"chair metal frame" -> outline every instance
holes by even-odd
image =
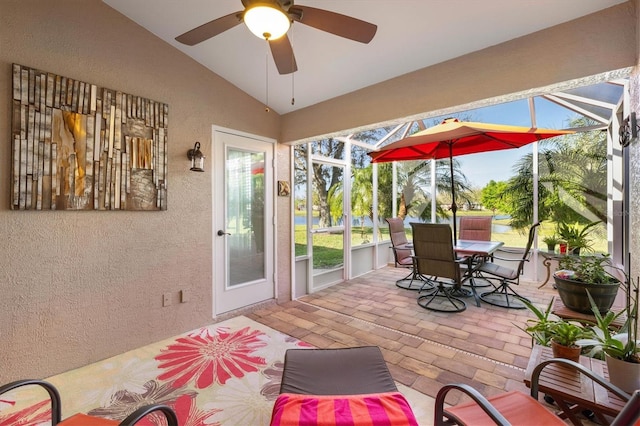
[[[540,363],[535,368],[532,374],[531,381],[530,395],[533,399],[529,403],[543,406],[538,400],[540,374],[546,366],[553,364],[563,364],[568,368],[573,369],[586,376],[627,403],[612,423],[611,426],[624,426],[632,424],[640,418],[640,411],[637,404],[639,391],[634,392],[633,397],[608,381],[603,377],[597,374],[578,363],[566,359],[554,358]],[[503,426],[512,425],[504,416],[491,402],[506,394],[495,395],[486,398],[474,388],[465,384],[449,384],[442,387],[438,392],[436,397],[434,415],[434,425],[439,426],[454,424],[463,425],[468,424],[455,413],[456,406],[444,408],[445,400],[448,393],[454,389],[461,391],[471,398],[477,406],[477,410],[482,410],[498,425]],[[528,413],[527,406],[518,407],[525,417]],[[558,425],[567,424],[558,417]],[[510,393],[522,393],[517,390]]]
[[[432,287],[427,289],[420,289],[420,293],[426,290],[426,294],[420,294],[417,302],[423,308],[439,312],[463,312],[466,308],[466,303],[457,296],[461,295],[465,297],[470,296],[460,289],[464,282],[471,278],[462,270],[469,265],[472,258],[457,259],[454,251],[451,227],[447,224],[411,223],[413,231],[414,259],[417,273],[424,277]],[[443,299],[447,300],[449,308],[445,305],[433,306],[432,302]]]
[[[462,216],[459,220],[458,240],[491,241],[493,216]],[[480,272],[475,272],[474,275],[473,285],[475,288],[488,287],[492,284],[481,276]],[[476,259],[480,262],[493,261],[494,259],[494,254],[483,258]]]
[[[24,379],[11,382],[7,384],[0,386],[0,395],[20,387],[32,385],[38,386],[44,389],[49,394],[51,406],[51,426],[64,425],[65,421],[61,421],[62,412],[60,392],[50,383],[43,380],[33,379]],[[168,426],[178,426],[177,416],[171,407],[160,403],[141,406],[134,411],[119,423],[119,426],[132,426],[136,424],[150,413],[158,411],[162,413],[166,419]],[[112,422],[114,420],[107,419],[99,419]]]
[[[480,299],[486,303],[496,306],[507,308],[520,309],[525,309],[526,305],[522,301],[530,301],[516,292],[511,286],[514,285],[519,285],[519,279],[524,267],[525,262],[529,261],[531,256],[533,243],[536,235],[536,231],[540,223],[535,223],[529,230],[528,240],[523,254],[521,258],[517,259],[494,256],[494,258],[500,261],[513,262],[518,262],[516,269],[507,268],[496,263],[486,262],[478,268],[480,276],[490,282],[494,289],[480,294]],[[494,284],[493,280],[498,280],[498,284]],[[499,251],[507,251],[503,249]]]
[[[394,217],[385,219],[389,225],[389,232],[392,245],[392,249],[394,254],[395,267],[399,266],[411,269],[411,272],[405,277],[396,281],[396,286],[403,289],[417,291],[421,289],[425,282],[425,278],[418,274],[414,262],[412,249],[406,247],[409,243],[406,235],[403,218],[398,217]]]

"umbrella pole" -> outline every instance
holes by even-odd
[[[453,214],[453,227],[454,245],[458,244],[457,243],[457,232],[456,215],[457,209],[455,193],[454,173],[453,168],[453,154],[452,149],[453,145],[453,141],[449,141],[449,146],[450,171],[451,186],[452,202],[451,206],[451,210]]]

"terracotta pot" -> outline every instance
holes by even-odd
[[[640,389],[640,364],[625,361],[605,355],[609,375],[609,379],[611,383],[617,386],[621,389],[629,393],[633,393],[636,389]]]
[[[554,358],[561,358],[568,359],[572,361],[579,362],[579,359],[581,351],[581,347],[576,345],[572,346],[567,346],[561,345],[552,340],[551,345],[552,351]]]

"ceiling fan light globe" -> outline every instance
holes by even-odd
[[[282,11],[269,5],[256,5],[249,8],[245,11],[243,20],[246,25],[253,34],[260,38],[268,40],[274,40],[279,38],[286,34],[290,27],[291,23],[290,18]]]

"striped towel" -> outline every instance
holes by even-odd
[[[279,395],[275,403],[271,420],[271,426],[397,426],[419,426],[405,397],[400,392],[388,392],[375,394],[326,396],[293,394],[287,393]]]

